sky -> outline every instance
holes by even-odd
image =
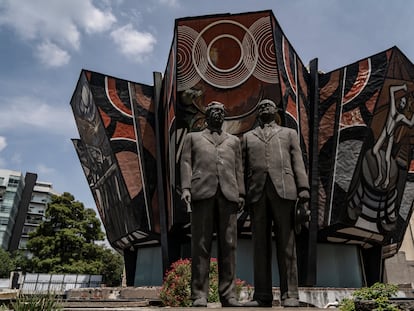
[[[414,1],[402,0],[228,0],[139,0],[0,0],[0,168],[38,174],[38,181],[50,182],[58,193],[69,192],[89,208],[96,208],[71,140],[79,136],[70,106],[70,100],[82,69],[87,69],[135,82],[153,85],[153,72],[164,73],[173,36],[175,18],[226,13],[236,13],[272,10],[284,33],[305,65],[317,57],[320,70],[328,72],[396,46],[412,61],[414,61]]]

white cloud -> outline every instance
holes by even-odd
[[[47,166],[43,164],[38,164],[36,167],[36,171],[38,174],[45,175],[51,175],[55,173],[56,171],[55,169]]]
[[[151,34],[147,32],[139,32],[133,28],[132,24],[128,24],[111,32],[111,37],[118,46],[121,52],[132,61],[141,62],[145,60],[145,57],[153,51],[156,41],[155,37]]]
[[[6,26],[12,28],[23,40],[46,41],[50,41],[62,48],[79,50],[82,31],[89,34],[102,32],[110,29],[116,21],[115,17],[109,9],[105,11],[94,6],[92,0],[79,0],[61,1],[39,0],[35,1],[31,0],[2,0],[0,3],[0,26]]]
[[[4,136],[0,136],[0,153],[7,145],[6,138]]]
[[[46,41],[38,45],[36,51],[36,56],[40,61],[40,62],[48,67],[59,67],[68,64],[71,58],[68,52],[62,49],[56,45],[50,42]]]
[[[22,155],[21,153],[14,153],[9,160],[10,160],[10,162],[16,165],[20,166],[22,163],[23,162]]]
[[[93,6],[91,2],[85,1],[81,1],[86,8],[80,12],[84,13],[79,16],[79,24],[83,26],[87,33],[96,33],[105,31],[110,29],[113,24],[116,20],[115,16],[110,12],[104,12]]]
[[[0,114],[0,130],[17,129],[28,130],[26,128],[46,130],[51,133],[69,135],[73,135],[76,133],[76,129],[73,118],[73,115],[68,105],[54,106],[47,104],[37,98],[26,96],[21,96],[23,97],[4,98],[0,100],[1,113]]]
[[[179,5],[179,4],[178,0],[159,0],[160,3],[166,5],[167,5],[171,7],[178,7]]]

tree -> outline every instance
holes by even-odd
[[[113,281],[112,286],[119,285],[120,276],[119,272],[123,269],[122,256],[94,242],[104,240],[104,234],[101,228],[99,219],[97,218],[94,210],[85,208],[81,202],[75,200],[74,196],[66,192],[59,196],[53,196],[46,210],[46,219],[35,231],[31,233],[27,246],[33,256],[31,259],[31,271],[41,273],[68,273],[91,274],[102,274],[105,280],[118,280],[118,285]],[[106,266],[112,265],[111,270]]]
[[[14,267],[14,264],[11,256],[10,253],[9,253],[1,248],[0,249],[0,263],[1,261],[0,268],[0,278],[9,278],[10,276],[10,272],[13,271]]]

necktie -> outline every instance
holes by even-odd
[[[271,126],[268,124],[267,123],[264,127],[264,135],[266,139],[270,136],[271,132]]]

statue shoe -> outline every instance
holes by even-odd
[[[192,307],[207,307],[207,299],[204,297],[200,297],[202,298],[198,298],[193,301]]]
[[[299,307],[299,300],[296,298],[287,298],[285,299],[284,299],[282,303],[283,307]]]

